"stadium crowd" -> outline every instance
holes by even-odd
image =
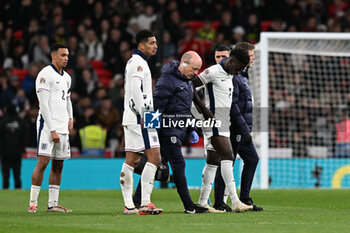
[[[67,70],[72,75],[72,100],[74,112],[75,126],[71,133],[71,147],[82,148],[79,131],[89,125],[95,125],[107,131],[106,144],[112,143],[116,151],[115,156],[123,156],[124,140],[121,122],[124,98],[124,68],[135,47],[135,35],[141,29],[151,29],[158,37],[159,46],[157,55],[148,60],[155,80],[163,63],[179,57],[188,50],[195,50],[203,59],[205,67],[214,63],[212,52],[216,45],[221,43],[232,44],[243,41],[258,43],[260,31],[319,32],[350,32],[350,9],[347,0],[243,0],[223,0],[219,1],[203,0],[161,0],[147,1],[125,0],[23,0],[19,1],[0,1],[0,119],[6,114],[6,107],[10,104],[15,105],[19,116],[26,122],[27,131],[26,147],[36,147],[36,119],[38,107],[35,91],[35,79],[39,71],[50,62],[50,45],[56,42],[67,45],[70,55]],[[275,86],[272,106],[277,106],[281,98],[289,97],[287,101],[294,101],[298,94],[283,95],[282,88]],[[288,139],[284,138],[274,140],[273,130],[270,143],[277,147]],[[294,140],[298,140],[298,135],[293,135]]]

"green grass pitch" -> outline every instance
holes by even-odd
[[[60,205],[73,209],[73,213],[46,213],[46,209],[48,194],[47,190],[42,190],[39,197],[38,213],[27,213],[29,190],[0,190],[0,232],[33,232],[37,233],[46,232],[133,232],[170,232],[174,233],[191,232],[216,232],[220,233],[225,232],[239,233],[252,232],[306,232],[350,232],[350,189],[336,190],[318,189],[306,190],[253,190],[252,195],[256,203],[264,207],[266,211],[260,212],[206,214],[184,214],[182,205],[175,189],[155,189],[152,195],[153,202],[158,206],[164,209],[164,213],[157,216],[126,216],[122,215],[123,207],[122,195],[120,190],[96,191],[60,191]],[[190,190],[193,200],[198,200],[199,190]]]

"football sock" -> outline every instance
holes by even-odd
[[[155,174],[157,170],[157,166],[149,162],[148,161],[145,165],[145,166],[141,175],[141,206],[145,206],[151,202],[150,199],[154,184],[154,180]]]
[[[49,185],[49,192],[48,207],[53,207],[58,205],[59,191],[60,186],[58,185]]]
[[[120,179],[121,188],[125,205],[125,206],[129,208],[133,208],[135,207],[132,199],[133,185],[133,176],[134,168],[131,166],[125,163],[124,162],[122,168],[121,172]]]
[[[233,175],[232,166],[233,168],[233,161],[229,160],[222,160],[221,163],[221,173],[227,189],[231,199],[233,205],[238,199],[239,201],[236,189],[235,182]]]
[[[199,200],[198,204],[202,206],[206,205],[208,201],[212,187],[213,181],[214,181],[217,168],[217,166],[215,165],[207,164],[207,162],[203,169],[202,176],[202,185],[201,187]]]
[[[30,206],[33,205],[37,206],[37,202],[40,191],[41,186],[40,188],[40,186],[32,185],[31,187],[30,198],[30,202],[29,204]]]
[[[224,203],[227,203],[228,196],[229,196],[228,190],[225,186],[225,189],[223,199]]]

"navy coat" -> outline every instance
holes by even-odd
[[[252,129],[252,125],[253,121],[252,116],[253,108],[252,97],[250,87],[248,81],[248,70],[244,70],[233,78],[233,83],[234,89],[230,114],[231,122],[231,133],[236,134],[244,135],[250,133]]]
[[[154,109],[162,113],[162,120],[168,124],[170,119],[174,122],[182,121],[186,122],[187,118],[191,118],[191,109],[193,97],[193,90],[192,81],[183,76],[177,68],[179,65],[179,61],[171,61],[164,65],[161,70],[161,75],[158,79],[155,87],[154,96]],[[185,136],[187,128],[178,126],[168,127],[163,127],[162,123],[162,128],[158,131],[160,136],[178,136],[182,141]]]

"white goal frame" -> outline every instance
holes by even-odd
[[[349,48],[350,46],[350,33],[304,33],[282,32],[262,32],[260,35],[260,41],[259,45],[260,49],[260,87],[261,109],[267,109],[269,101],[269,88],[268,55],[269,51],[276,52],[290,52],[290,49],[280,49],[276,50],[269,48],[269,39],[293,39],[316,40],[331,40],[335,41],[340,40],[349,40]],[[260,188],[265,189],[269,188],[269,173],[268,169],[269,149],[269,134],[268,129],[269,120],[268,111],[261,111],[260,120],[261,124],[260,141],[260,173]],[[342,53],[342,51],[326,51],[312,51],[313,54],[326,55],[330,54],[333,56],[349,56],[349,53]],[[307,48],[300,48],[296,47],[294,53],[307,54]]]

